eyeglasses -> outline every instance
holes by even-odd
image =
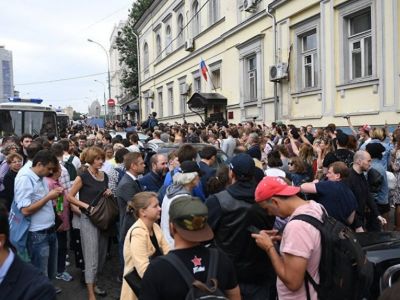
[[[19,164],[23,162],[20,160],[16,161],[12,161],[11,164]]]
[[[292,162],[288,162],[288,166],[294,165],[294,163]]]

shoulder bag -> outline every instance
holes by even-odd
[[[88,216],[92,223],[96,226],[101,230],[107,230],[112,223],[115,222],[118,217],[119,211],[118,205],[113,196],[105,196],[103,195],[106,189],[100,191],[93,201],[90,203],[89,212]]]

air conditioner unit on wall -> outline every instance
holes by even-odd
[[[278,63],[278,64],[271,66],[270,65],[269,76],[269,80],[272,81],[276,82],[281,80],[283,79],[287,79],[288,77],[288,65],[285,63]]]
[[[185,50],[188,51],[193,51],[194,49],[194,39],[190,38],[186,40],[185,43]]]
[[[190,91],[190,87],[186,82],[184,85],[183,83],[180,87],[180,95],[188,95]]]
[[[243,9],[247,12],[255,12],[257,10],[257,6],[259,2],[259,0],[243,0]]]

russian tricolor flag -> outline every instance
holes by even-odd
[[[206,81],[208,80],[207,75],[208,70],[206,65],[203,59],[201,59],[200,65],[200,69],[203,76]]]

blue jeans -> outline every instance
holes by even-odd
[[[57,251],[58,251],[56,232],[36,231],[38,232],[29,232],[27,242],[27,247],[29,255],[31,259],[31,263],[40,270],[42,274],[46,276],[50,279],[54,279],[57,268]]]

